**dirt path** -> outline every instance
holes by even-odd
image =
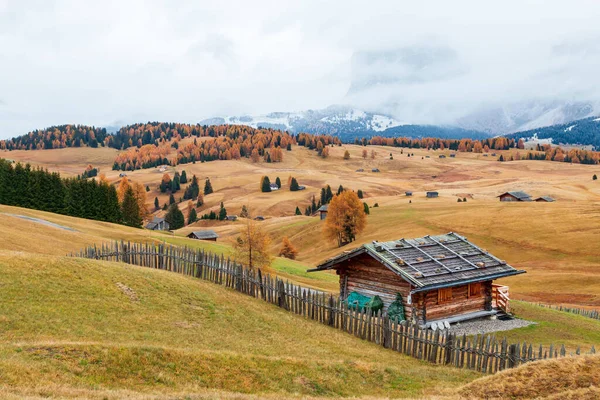
[[[19,218],[33,222],[60,229],[68,231],[77,232],[75,229],[57,224],[53,223],[49,221],[37,218],[22,215],[7,213],[1,213],[1,214]]]

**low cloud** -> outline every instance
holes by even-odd
[[[474,113],[521,104],[540,104],[540,108],[556,102],[597,102],[600,96],[597,72],[600,62],[600,3],[593,1],[506,1],[499,3],[465,0],[413,3],[390,1],[369,2],[349,0],[322,3],[315,0],[286,4],[264,0],[255,3],[224,1],[217,4],[183,0],[174,4],[157,0],[121,2],[112,0],[96,4],[71,0],[47,0],[35,4],[13,0],[0,0],[0,79],[4,112],[9,109],[11,117],[0,122],[0,138],[59,123],[85,123],[99,125],[143,119],[195,122],[213,116],[228,114],[248,114],[323,108],[331,104],[347,104],[368,110],[387,113],[409,123],[453,123]]]

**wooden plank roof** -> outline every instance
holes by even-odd
[[[455,286],[467,283],[496,279],[526,272],[514,268],[498,258],[483,250],[456,233],[451,232],[445,235],[429,236],[412,239],[404,239],[388,242],[377,242],[369,243],[351,251],[345,252],[320,264],[309,272],[340,268],[343,262],[359,255],[366,253],[380,262],[416,287],[416,291],[426,290],[443,287]]]
[[[210,239],[217,238],[219,237],[217,233],[212,230],[204,230],[200,231],[194,231],[189,234],[188,237],[193,235],[194,236],[198,239]]]

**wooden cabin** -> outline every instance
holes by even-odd
[[[409,197],[413,195],[413,192],[411,191],[406,191],[405,194],[408,198]]]
[[[498,196],[497,196],[500,200],[504,202],[509,201],[507,202],[514,201],[532,201],[530,195],[525,192],[521,191],[509,191],[511,192],[506,192]]]
[[[430,191],[426,193],[426,197],[429,198],[437,198],[439,195],[440,194],[436,191]]]
[[[318,214],[319,212],[320,220],[322,220],[326,219],[328,210],[328,206],[327,204],[322,206],[317,210]]]
[[[498,311],[509,312],[508,287],[494,284],[494,280],[526,272],[515,269],[503,261],[481,249],[456,233],[449,233],[444,235],[423,237],[414,239],[402,239],[390,242],[374,242],[343,253],[320,264],[309,272],[328,270],[335,270],[339,277],[341,298],[345,300],[352,291],[369,297],[378,296],[384,301],[384,311],[395,300],[397,292],[402,295],[405,305],[406,320],[428,327],[434,322],[447,321],[451,323],[495,315]]]
[[[188,238],[197,239],[197,240],[214,241],[216,242],[218,237],[219,237],[217,233],[212,230],[204,230],[200,231],[194,231],[187,235]]]
[[[158,217],[154,217],[153,220],[148,223],[145,227],[146,229],[153,230],[160,230],[167,231],[170,229],[170,225],[168,221],[167,221],[163,218]]]
[[[536,202],[554,202],[555,200],[555,199],[549,196],[542,196],[534,200]]]

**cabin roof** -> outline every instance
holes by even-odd
[[[410,239],[401,239],[389,242],[373,242],[343,253],[320,264],[309,272],[339,268],[344,261],[366,253],[416,287],[415,291],[421,291],[507,277],[526,272],[514,268],[498,258],[483,250],[456,233],[451,232],[447,234]]]
[[[555,200],[555,199],[549,196],[540,196],[540,197],[536,199],[536,201],[541,200],[543,200],[549,202],[554,202]]]
[[[322,212],[327,212],[328,210],[328,204],[324,204],[326,205],[322,205],[317,211]]]
[[[188,236],[190,236],[193,234],[196,238],[201,239],[210,239],[217,238],[219,237],[217,233],[212,230],[202,230],[200,231],[195,231],[191,232]]]
[[[531,199],[531,196],[525,192],[523,191],[511,191],[503,193],[500,195],[496,197],[500,197],[507,194],[508,194],[518,199],[523,200]]]

